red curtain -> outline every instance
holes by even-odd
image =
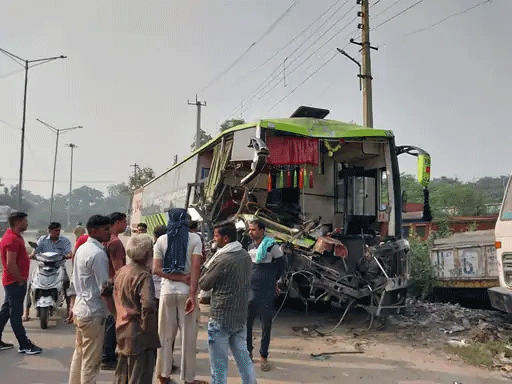
[[[319,144],[318,139],[291,137],[267,137],[266,143],[270,153],[269,157],[267,159],[268,164],[275,165],[296,165],[309,164],[317,166],[319,162]]]

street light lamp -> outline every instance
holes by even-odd
[[[58,59],[63,59],[68,57],[61,55],[62,56],[51,57],[33,60],[25,60],[1,48],[0,47],[0,51],[25,68],[25,73],[24,98],[23,110],[22,129],[21,140],[20,159],[20,163],[17,206],[18,210],[21,210],[22,196],[23,167],[24,157],[25,126],[26,114],[27,87],[28,75],[28,69],[38,65],[44,64],[51,61]]]
[[[70,147],[71,151],[70,164],[70,184],[69,188],[68,209],[68,216],[67,218],[68,228],[71,224],[71,203],[72,185],[73,165],[73,159],[74,149],[78,147],[77,145],[70,143],[65,146]]]
[[[59,137],[61,133],[65,133],[72,130],[83,128],[82,126],[76,126],[68,128],[58,129],[46,123],[39,119],[36,120],[41,123],[51,130],[52,132],[56,133],[56,142],[54,158],[53,174],[52,183],[51,201],[50,206],[50,223],[53,218],[53,211],[54,191],[55,178],[58,146]]]

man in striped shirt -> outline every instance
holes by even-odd
[[[246,327],[252,263],[249,255],[236,240],[237,236],[236,228],[233,222],[214,227],[214,237],[218,250],[212,258],[205,264],[202,276],[199,282],[201,288],[206,291],[212,290],[210,308],[210,317],[208,325],[208,342],[212,379],[212,384],[226,384],[228,371],[228,348],[230,348],[235,359],[243,384],[256,384],[253,365],[247,349]]]

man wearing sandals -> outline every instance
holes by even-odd
[[[181,379],[187,384],[208,384],[204,381],[195,379],[196,357],[196,348],[199,314],[199,307],[197,302],[198,282],[200,273],[202,254],[202,245],[200,237],[196,234],[188,232],[189,221],[186,209],[174,208],[168,212],[169,218],[165,235],[159,237],[154,246],[153,272],[162,278],[158,315],[159,331],[161,346],[157,353],[156,368],[156,375],[160,384],[166,384],[171,382],[171,373],[173,365],[173,357],[174,343],[179,328],[181,335]]]
[[[261,324],[262,332],[261,345],[260,349],[261,363],[260,367],[262,371],[268,371],[272,368],[268,360],[268,354],[271,334],[271,330],[275,297],[276,293],[276,283],[283,273],[286,266],[286,261],[280,248],[277,244],[271,237],[265,236],[265,224],[257,219],[249,223],[249,234],[253,242],[249,247],[248,251],[253,263],[247,322],[247,347],[252,357],[253,344],[252,343],[252,330],[255,318],[259,316]]]

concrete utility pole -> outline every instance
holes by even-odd
[[[193,103],[187,100],[189,106],[190,105],[195,105],[197,108],[197,118],[196,139],[196,151],[200,146],[200,141],[201,121],[201,108],[202,106],[206,106],[206,102],[203,102],[199,101],[197,96],[196,94],[196,99],[195,103]]]
[[[21,212],[22,196],[23,169],[24,161],[24,153],[25,131],[26,110],[27,94],[28,70],[32,67],[38,65],[44,64],[54,60],[68,58],[63,55],[55,57],[49,57],[40,59],[30,60],[25,60],[1,48],[0,47],[0,52],[1,52],[8,56],[19,64],[24,67],[25,71],[24,96],[23,107],[23,113],[21,133],[20,163],[19,177],[18,190],[17,203],[17,207]]]
[[[68,128],[58,129],[46,123],[39,119],[35,119],[44,125],[53,132],[56,133],[56,142],[54,158],[53,174],[52,183],[51,197],[50,210],[50,222],[54,221],[53,220],[53,212],[54,192],[55,178],[58,147],[59,137],[61,132],[64,133],[69,132],[67,131],[83,128],[82,126],[76,126]]]
[[[357,15],[361,18],[361,23],[358,24],[358,28],[362,30],[362,42],[357,42],[351,38],[350,43],[361,46],[362,64],[352,57],[345,51],[339,48],[336,49],[359,67],[360,90],[362,87],[363,97],[363,125],[367,127],[373,128],[372,86],[371,64],[370,55],[370,49],[378,50],[378,48],[371,46],[370,41],[369,14],[369,0],[357,0],[357,4],[361,4],[361,11],[358,11]]]
[[[361,14],[362,22],[360,27],[362,30],[362,44],[361,42],[362,50],[361,49],[362,57],[362,68],[363,90],[363,124],[368,127],[373,127],[372,93],[372,80],[371,71],[370,48],[371,50],[370,41],[369,16],[369,0],[361,0]]]
[[[70,184],[69,188],[68,209],[68,216],[67,218],[68,228],[71,224],[71,205],[72,185],[73,165],[73,159],[74,149],[78,147],[77,145],[70,143],[65,145],[69,147],[70,147],[71,151],[70,164]]]

